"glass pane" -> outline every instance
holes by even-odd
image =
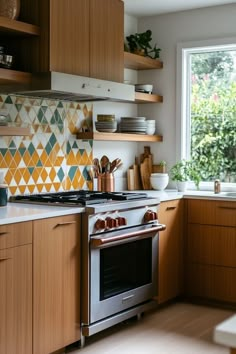
[[[222,50],[220,51],[194,53],[190,55],[191,66],[191,158],[194,162],[197,170],[200,174],[203,181],[210,181],[218,178],[222,181],[229,182],[236,182],[236,50]]]
[[[100,252],[100,301],[108,298],[149,283],[152,281],[152,237],[145,239],[124,244],[103,249]]]

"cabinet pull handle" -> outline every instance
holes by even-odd
[[[0,232],[0,236],[8,234],[10,232]]]
[[[0,258],[0,262],[3,261],[5,261],[11,259],[10,257],[6,257],[4,258]]]
[[[171,206],[169,207],[166,208],[167,211],[176,209],[176,206]]]
[[[236,210],[236,207],[224,206],[219,206],[219,208],[223,209]]]
[[[62,222],[55,225],[54,228],[62,226],[71,225],[69,224],[74,224],[77,222],[75,221],[70,221],[66,222]]]

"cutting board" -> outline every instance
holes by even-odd
[[[140,176],[139,166],[136,164],[133,165],[133,166],[128,169],[127,174],[128,190],[138,190],[142,189],[142,186]]]
[[[152,172],[152,165],[150,162],[150,158],[148,157],[146,157],[140,165],[140,170],[142,185],[144,190],[148,190],[152,189],[151,187],[150,180],[150,176]]]

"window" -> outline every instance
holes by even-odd
[[[212,44],[210,42],[180,45],[178,47],[178,62],[177,93],[178,91],[182,94],[177,97],[177,102],[182,102],[178,108],[180,117],[179,124],[180,128],[177,141],[180,146],[179,154],[181,158],[191,159],[194,163],[196,170],[200,173],[202,181],[211,181],[217,178],[224,182],[236,182],[236,40],[227,40],[228,43]],[[178,87],[182,87],[181,91]]]

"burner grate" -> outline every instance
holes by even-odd
[[[108,192],[90,191],[80,190],[78,191],[71,191],[40,194],[11,196],[9,200],[10,202],[27,203],[43,204],[70,205],[79,205],[83,206],[102,203],[108,202],[112,200],[120,201],[140,199],[147,198],[147,193],[142,193]]]

